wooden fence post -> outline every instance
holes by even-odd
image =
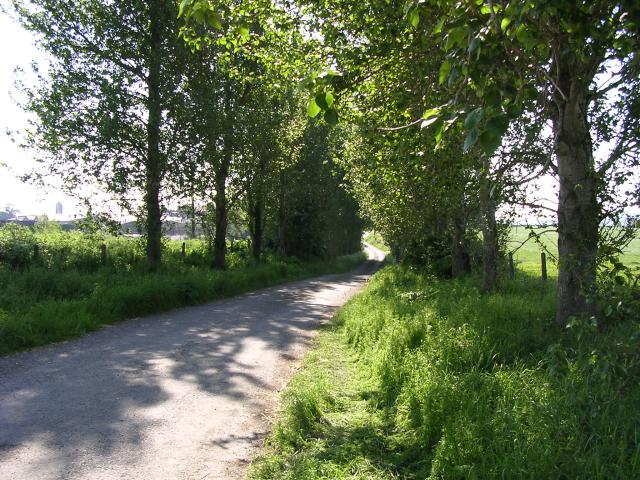
[[[513,253],[510,252],[509,255],[509,270],[510,278],[513,279],[515,278],[515,271],[514,266]]]
[[[101,263],[104,267],[106,265],[107,261],[107,249],[106,244],[102,243],[100,246],[100,253]]]
[[[542,279],[545,283],[547,280],[547,271],[546,258],[546,254],[545,252],[541,252],[541,269]]]
[[[181,250],[181,254],[183,258],[186,256],[186,243],[184,242],[182,242]]]

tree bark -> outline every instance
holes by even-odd
[[[147,153],[145,161],[145,193],[144,198],[146,213],[146,253],[149,266],[153,269],[157,268],[161,261],[161,247],[162,225],[160,203],[160,194],[162,170],[162,161],[160,149],[160,131],[162,102],[160,90],[162,50],[163,5],[159,0],[152,0],[149,7],[150,21],[150,45],[148,61],[149,70],[147,78],[148,98],[147,145]]]
[[[479,195],[481,216],[482,216],[483,250],[483,275],[482,292],[488,292],[492,291],[497,287],[498,279],[498,240],[496,216],[496,202],[491,193],[489,180],[485,178],[481,182]]]
[[[220,167],[216,172],[215,177],[215,181],[216,191],[214,199],[215,205],[215,225],[214,248],[214,268],[222,269],[226,268],[226,237],[228,225],[228,207],[226,193],[226,182],[228,175],[230,162],[228,156],[231,152],[225,152],[224,157],[221,162]]]
[[[252,226],[251,230],[252,246],[252,255],[255,260],[259,261],[261,256],[263,233],[263,205],[262,200],[259,196],[255,201],[252,210]]]
[[[265,153],[259,153],[259,158],[254,178],[252,184],[247,190],[248,205],[249,227],[251,238],[252,255],[256,262],[260,260],[262,248],[264,220],[264,196],[265,186],[266,166],[267,162]]]
[[[286,220],[286,179],[286,174],[284,170],[281,170],[279,176],[279,184],[278,207],[278,253],[282,255],[286,254],[285,226]]]
[[[190,213],[190,235],[192,239],[196,239],[196,223],[195,200],[195,193],[192,188],[191,196]]]
[[[228,205],[226,193],[226,183],[228,178],[232,160],[233,152],[233,117],[231,96],[232,90],[228,82],[224,85],[224,105],[225,121],[223,135],[223,147],[220,162],[214,176],[215,189],[216,191],[214,200],[215,204],[215,227],[214,250],[214,268],[222,269],[226,268],[226,237],[228,225]]]
[[[558,85],[564,96],[556,92],[555,99],[557,110],[554,120],[554,144],[558,165],[558,172],[560,184],[558,210],[558,244],[559,262],[556,319],[558,325],[565,326],[571,316],[595,313],[596,302],[587,303],[586,294],[593,292],[596,276],[596,264],[600,211],[597,199],[597,185],[592,143],[587,115],[588,101],[586,97],[587,88],[585,79],[579,74],[580,70],[573,65],[573,59],[566,58],[557,65],[560,72]]]
[[[465,235],[466,231],[465,225],[464,216],[461,212],[457,212],[453,217],[452,234],[452,247],[451,251],[452,261],[452,269],[451,273],[453,278],[459,278],[469,273],[470,269],[470,261],[468,249],[468,246]]]

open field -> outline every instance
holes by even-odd
[[[547,252],[547,261],[548,275],[552,277],[557,276],[557,266],[554,259],[557,255],[557,234],[551,231],[543,233],[540,237],[540,243],[533,239],[526,241],[529,237],[529,229],[519,226],[513,226],[511,230],[507,245],[508,252],[518,248],[514,256],[515,269],[539,276],[541,269],[541,255],[544,246]],[[640,238],[635,238],[621,257],[623,263],[636,271],[640,271]],[[365,241],[388,253],[389,249],[379,233],[373,232],[367,232],[364,237]],[[543,232],[547,229],[537,229],[536,232]]]
[[[303,367],[283,395],[283,408],[264,452],[253,464],[250,479],[446,479],[524,478],[628,479],[640,477],[640,410],[640,310],[616,322],[602,325],[574,322],[565,330],[553,325],[555,286],[523,274],[514,281],[505,281],[498,293],[480,296],[477,279],[441,280],[413,268],[395,265],[378,272],[365,291],[339,312],[335,324],[321,335],[317,350],[308,356]]]
[[[553,259],[557,254],[557,234],[554,232],[546,232],[541,235],[540,239],[541,245],[533,239],[526,242],[514,255],[514,260],[517,269],[536,275],[540,275],[540,266],[541,262],[540,255],[543,250],[542,246],[545,247],[550,255],[547,255],[547,264],[549,276],[557,276],[557,266]],[[620,259],[626,265],[635,270],[640,270],[640,238],[635,238],[624,252]],[[529,237],[529,230],[524,227],[513,226],[511,230],[508,245],[508,250],[516,249],[523,242]],[[537,229],[536,232],[543,232],[547,229]]]

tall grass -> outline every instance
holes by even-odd
[[[143,246],[140,239],[104,237],[98,239],[79,233],[64,233],[56,230],[31,232],[27,229],[10,227],[0,229],[0,355],[23,349],[77,336],[97,328],[106,323],[208,301],[307,276],[349,270],[365,258],[361,253],[325,261],[302,261],[267,255],[262,263],[251,261],[245,245],[236,243],[228,256],[228,269],[224,271],[212,270],[205,242],[187,241],[185,256],[182,255],[182,242],[166,241],[162,267],[157,272],[148,272],[143,261]],[[97,240],[107,243],[108,261],[103,265]],[[38,247],[34,256],[34,244]]]
[[[357,386],[359,377],[368,377],[371,383],[349,393],[336,384],[309,388],[320,406],[311,413],[291,408],[296,402],[304,404],[307,392],[295,388],[285,404],[285,411],[275,432],[290,432],[305,426],[302,441],[292,433],[271,436],[267,453],[256,462],[252,475],[258,478],[289,478],[287,466],[296,465],[298,478],[414,478],[418,479],[545,478],[618,479],[640,478],[640,311],[610,325],[598,325],[595,320],[575,321],[566,330],[554,326],[554,285],[523,275],[514,282],[505,282],[500,293],[480,295],[476,279],[442,280],[403,266],[391,266],[378,273],[364,292],[339,312],[337,320],[343,344],[333,348],[355,352],[359,359],[350,375]],[[331,373],[322,380],[331,382]],[[366,399],[366,409],[359,404]]]

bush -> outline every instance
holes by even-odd
[[[29,228],[16,224],[8,223],[0,227],[0,262],[5,264],[13,269],[20,269],[25,268],[31,264],[36,243],[33,233]]]

